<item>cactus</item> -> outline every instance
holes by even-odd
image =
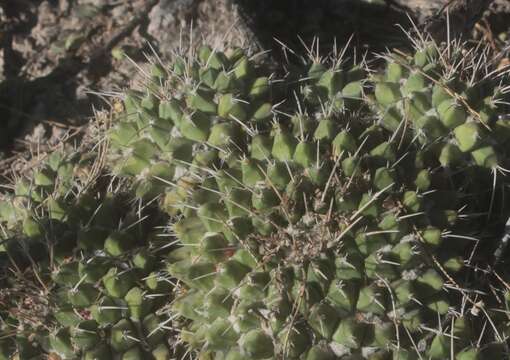
[[[493,169],[503,165],[506,158],[506,144],[508,140],[506,133],[496,134],[498,128],[505,128],[506,120],[497,118],[497,114],[501,113],[504,91],[500,83],[500,73],[496,72],[490,73],[481,67],[468,68],[467,64],[480,61],[479,54],[475,52],[466,58],[462,53],[463,46],[452,46],[448,49],[441,49],[434,43],[426,42],[421,45],[414,58],[392,55],[387,56],[388,65],[384,74],[375,76],[374,108],[379,112],[381,125],[391,131],[399,131],[402,137],[415,137],[436,158],[445,146],[456,146],[460,151],[457,157],[443,157],[442,166],[453,167],[471,165]],[[477,157],[475,150],[487,147],[492,151],[482,151]],[[462,69],[465,73],[454,71],[453,68]]]
[[[400,356],[400,346],[410,350],[414,341],[423,341],[428,349],[442,343],[421,335],[422,326],[434,327],[438,316],[444,316],[459,303],[460,297],[445,292],[445,284],[462,266],[446,272],[442,264],[463,263],[459,259],[464,253],[444,245],[442,233],[455,225],[456,201],[445,206],[426,194],[435,179],[427,167],[416,165],[413,158],[419,155],[419,146],[403,150],[389,131],[381,125],[371,123],[360,100],[357,106],[344,106],[348,90],[362,98],[364,82],[358,69],[341,71],[324,63],[313,62],[294,91],[297,110],[273,111],[272,121],[260,121],[255,115],[258,102],[247,89],[254,79],[247,77],[218,86],[211,81],[200,83],[199,74],[211,73],[209,62],[191,59],[196,69],[184,74],[184,79],[176,79],[170,71],[165,80],[174,83],[179,92],[167,102],[173,102],[175,118],[169,141],[190,142],[184,158],[174,158],[171,150],[150,151],[143,164],[157,163],[164,156],[177,169],[171,179],[154,178],[161,181],[164,203],[170,215],[183,215],[172,227],[181,245],[169,255],[167,271],[183,285],[172,305],[172,312],[188,321],[181,338],[200,357],[286,358],[313,357],[320,351],[337,356]],[[117,133],[126,123],[137,127],[145,110],[138,104],[136,119],[120,119],[111,136],[116,142]],[[409,93],[424,85],[424,80],[417,77],[405,84]],[[157,139],[139,126],[138,131],[156,147]],[[140,143],[133,143],[120,157],[137,152]],[[141,165],[133,176],[136,184],[146,172]],[[209,101],[195,93],[200,90],[209,95]],[[423,105],[418,97],[414,106],[418,112]],[[343,87],[344,76],[352,76],[352,81]],[[281,94],[271,90],[275,104]],[[361,118],[352,116],[352,110],[362,114]],[[237,75],[239,63],[230,70]],[[225,62],[229,55],[217,55]],[[195,126],[189,126],[194,114]]]
[[[485,62],[483,53],[476,51],[465,53],[466,44],[454,42],[447,47],[440,48],[437,44],[424,40],[417,42],[418,48],[414,56],[390,54],[386,56],[387,66],[384,73],[373,75],[374,94],[369,99],[382,127],[395,133],[395,137],[400,138],[401,145],[410,144],[421,147],[420,160],[429,168],[440,167],[447,177],[451,178],[453,191],[460,191],[470,194],[475,194],[469,205],[474,207],[470,211],[494,211],[494,200],[504,181],[496,180],[497,174],[506,174],[508,165],[508,134],[506,130],[508,121],[502,114],[506,113],[507,92],[502,79],[505,75],[499,70],[494,70]],[[490,199],[481,195],[488,188],[493,188]],[[471,180],[476,176],[476,182]]]
[[[41,354],[53,354],[63,359],[109,357],[114,352],[129,358],[137,355],[141,358],[158,349],[159,353],[164,353],[164,336],[167,332],[162,326],[167,317],[158,310],[166,305],[160,298],[170,295],[170,285],[161,277],[162,262],[168,252],[155,235],[152,227],[164,224],[162,215],[155,208],[132,212],[126,192],[113,194],[99,189],[94,183],[93,188],[80,193],[76,188],[82,183],[71,171],[81,166],[75,155],[67,156],[65,152],[59,155],[59,164],[71,170],[65,172],[55,171],[52,165],[56,155],[51,156],[34,169],[34,178],[44,171],[46,180],[35,183],[33,191],[44,196],[35,199],[30,193],[16,193],[4,202],[15,210],[16,217],[3,217],[2,222],[9,226],[4,238],[5,250],[19,270],[32,262],[32,267],[17,275],[22,279],[32,273],[35,288],[32,293],[21,288],[14,282],[4,283],[2,296],[15,295],[10,301],[16,309],[27,302],[32,303],[42,296],[46,302],[38,305],[36,301],[27,317],[14,317],[2,309],[2,318],[9,315],[10,321],[2,331],[20,335],[14,342],[2,341],[2,358],[8,358],[16,352],[22,359]],[[62,215],[55,216],[55,203],[62,209]],[[145,217],[144,211],[150,212],[150,216]],[[50,178],[48,168],[54,171]],[[20,314],[29,310],[21,308]]]
[[[110,144],[105,157],[111,175],[91,184],[79,178],[80,170],[90,165],[80,154],[52,156],[17,185],[0,207],[5,253],[25,268],[47,299],[46,311],[30,321],[8,314],[6,324],[20,333],[0,339],[0,356],[27,358],[43,353],[65,358],[166,359],[179,354],[177,343],[185,345],[185,353],[200,359],[448,359],[505,358],[510,293],[504,286],[510,275],[502,268],[497,283],[485,267],[493,242],[473,256],[472,240],[478,236],[493,237],[507,209],[495,210],[495,193],[482,188],[487,184],[505,185],[507,126],[505,118],[497,118],[505,91],[490,76],[474,81],[448,75],[451,67],[441,49],[426,43],[411,57],[391,55],[384,73],[367,76],[362,65],[349,65],[337,58],[311,59],[305,69],[287,75],[292,81],[279,81],[268,64],[256,62],[239,48],[223,52],[204,46],[186,56],[176,55],[171,65],[154,64],[141,92],[128,89],[110,130],[105,133]],[[488,225],[482,220],[465,221],[466,214],[488,210]],[[3,287],[14,294],[18,287],[11,279]]]

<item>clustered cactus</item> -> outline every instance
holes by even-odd
[[[491,72],[481,65],[484,54],[460,52],[461,47],[441,48],[425,40],[411,57],[402,53],[383,56],[387,64],[382,72],[369,73],[365,66],[349,64],[334,56],[323,59],[311,56],[307,64],[278,78],[267,63],[257,62],[238,47],[221,52],[206,46],[185,56],[176,55],[171,65],[153,63],[142,90],[128,90],[123,97],[123,106],[102,139],[109,144],[105,159],[111,173],[85,183],[79,176],[91,161],[79,153],[52,155],[26,179],[18,181],[1,206],[5,260],[17,265],[17,276],[31,276],[43,287],[45,311],[29,320],[1,310],[3,336],[0,340],[0,358],[30,359],[45,353],[65,359],[169,359],[173,357],[224,360],[251,359],[453,359],[460,360],[508,358],[510,290],[502,228],[510,214],[504,200],[510,136],[510,121],[503,116],[506,96],[504,72]],[[3,278],[5,293],[17,293],[16,278]]]
[[[20,272],[6,279],[2,300],[20,309],[12,314],[2,309],[3,331],[14,333],[2,339],[0,358],[7,359],[14,353],[21,359],[41,358],[47,352],[63,358],[108,359],[112,353],[121,354],[123,359],[142,359],[145,353],[151,353],[155,359],[167,359],[170,351],[165,343],[166,330],[159,325],[165,320],[165,306],[171,294],[171,280],[164,276],[160,263],[165,257],[165,244],[154,231],[155,226],[164,225],[160,216],[147,206],[139,207],[128,198],[114,191],[107,191],[102,195],[96,195],[97,184],[88,189],[80,171],[91,166],[78,152],[68,156],[54,152],[28,179],[19,179],[16,183],[14,195],[2,203],[6,237],[4,244],[5,253],[18,258],[12,261],[16,264],[33,264],[30,273],[17,268]],[[16,283],[26,275],[35,276],[42,291],[23,292]],[[43,301],[50,310],[41,314],[41,306],[34,308],[33,302]]]

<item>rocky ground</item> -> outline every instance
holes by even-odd
[[[93,109],[106,106],[104,99],[97,92],[113,91],[128,85],[136,71],[134,64],[123,55],[128,55],[135,63],[143,62],[146,54],[151,53],[151,45],[159,49],[162,54],[179,45],[179,41],[188,41],[189,24],[193,23],[193,34],[227,33],[231,17],[224,2],[200,2],[193,0],[171,1],[138,0],[134,1],[78,0],[43,1],[14,0],[0,6],[0,119],[0,148],[7,154],[26,147],[26,142],[52,146],[70,131],[77,130],[93,115]]]
[[[95,109],[109,107],[108,98],[98,94],[118,91],[133,81],[136,71],[135,63],[143,63],[154,47],[163,58],[182,44],[187,44],[191,39],[221,46],[226,43],[249,45],[256,49],[271,49],[276,61],[281,60],[280,40],[294,48],[304,49],[300,42],[309,44],[314,35],[320,36],[323,48],[330,48],[334,42],[340,46],[353,34],[352,44],[362,51],[382,51],[387,47],[406,46],[407,40],[403,31],[394,25],[399,22],[406,28],[412,27],[409,18],[420,24],[424,17],[430,17],[443,1],[326,0],[313,1],[170,0],[4,0],[0,4],[0,173],[6,176],[9,172],[14,160],[34,152],[47,150],[67,139],[83,132]],[[510,7],[507,0],[494,3],[476,23],[469,37],[488,43],[504,65],[507,60],[507,39],[509,32]],[[127,54],[133,62],[126,59]]]

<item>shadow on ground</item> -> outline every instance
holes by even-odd
[[[405,27],[411,27],[411,21],[407,9],[388,4],[383,1],[369,3],[357,0],[283,0],[279,1],[265,0],[252,1],[248,0],[236,0],[240,8],[241,17],[246,21],[257,36],[262,46],[267,49],[272,49],[279,53],[279,44],[273,40],[278,39],[293,49],[303,49],[300,37],[307,46],[312,43],[314,37],[319,38],[322,51],[330,51],[336,42],[339,48],[346,44],[352,35],[351,46],[362,52],[369,50],[373,52],[383,51],[387,48],[408,46],[408,42],[401,28],[394,24],[401,24]]]

